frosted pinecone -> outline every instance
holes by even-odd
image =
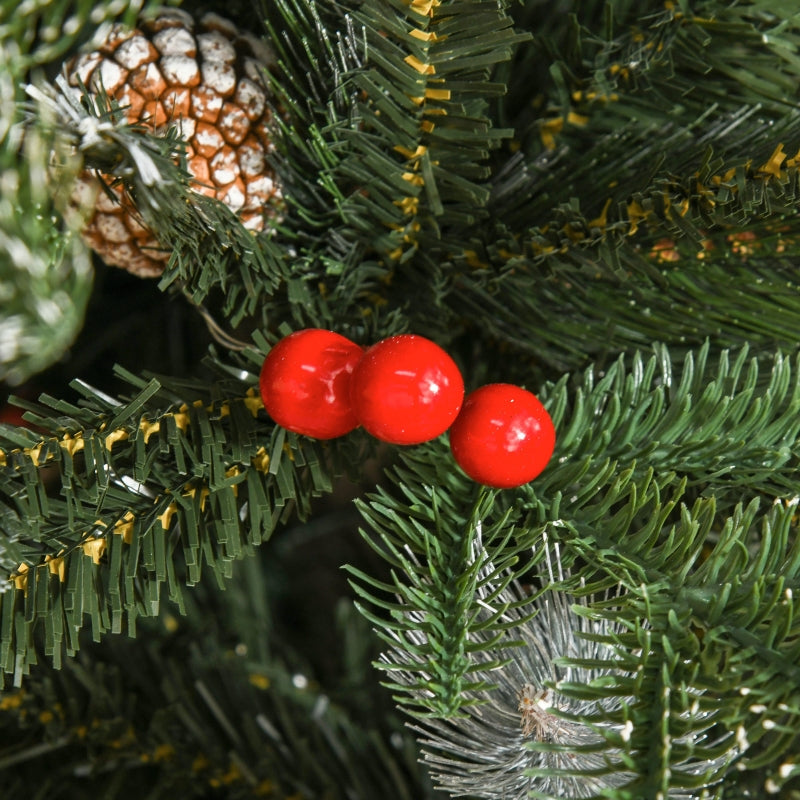
[[[125,113],[129,122],[151,126],[156,133],[175,125],[186,143],[187,166],[194,179],[192,190],[218,198],[239,215],[244,225],[255,232],[262,230],[273,215],[281,192],[266,157],[270,149],[268,91],[264,74],[270,62],[269,48],[256,37],[242,32],[231,22],[211,12],[196,21],[184,11],[170,8],[151,19],[142,20],[135,29],[112,25],[92,50],[69,60],[63,71],[70,86],[99,92],[101,86]],[[94,210],[83,232],[84,240],[108,263],[144,277],[160,276],[171,253],[144,224],[120,185],[103,175],[111,193],[102,190],[96,172],[86,170],[80,177],[74,197],[76,203]]]

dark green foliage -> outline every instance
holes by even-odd
[[[452,305],[476,313],[491,308],[490,330],[559,370],[572,369],[627,348],[647,346],[653,339],[696,347],[709,337],[719,348],[748,340],[759,347],[794,346],[798,324],[792,268],[797,246],[795,234],[797,120],[792,101],[798,82],[796,9],[792,6],[685,4],[666,11],[663,4],[563,4],[577,15],[551,13],[551,3],[530,3],[522,15],[538,46],[520,48],[508,73],[510,99],[503,112],[515,123],[521,150],[496,172],[492,207],[500,221],[484,240],[473,245],[481,269],[460,275]],[[751,232],[756,245],[743,248],[734,241],[743,230]],[[530,74],[541,78],[531,103]]]
[[[574,666],[613,671],[618,677],[613,686],[598,680],[595,685],[561,684],[563,693],[590,703],[613,692],[628,699],[616,719],[632,724],[629,738],[608,737],[628,757],[637,777],[614,797],[634,798],[680,787],[693,791],[721,777],[717,770],[732,758],[738,762],[724,784],[733,788],[753,769],[756,779],[783,784],[774,760],[791,758],[797,746],[793,723],[797,678],[794,667],[798,637],[793,608],[800,555],[792,522],[797,501],[774,505],[764,514],[756,501],[735,508],[729,517],[717,514],[713,501],[698,500],[691,508],[683,507],[679,522],[662,533],[663,543],[651,549],[656,557],[639,560],[635,554],[640,536],[629,537],[630,547],[588,546],[570,530],[557,530],[563,543],[580,558],[602,552],[601,567],[609,582],[619,582],[623,595],[594,606],[588,613],[595,619],[607,619],[621,625],[620,632],[596,638],[612,648],[615,657],[590,661],[569,659]],[[689,757],[708,768],[693,775],[673,768]],[[721,525],[714,547],[705,547],[711,532]],[[606,722],[615,716],[606,714],[596,720]],[[662,568],[650,567],[663,560]]]
[[[348,683],[349,672],[368,668],[367,652],[349,652],[349,665],[337,664],[338,681],[323,689],[300,655],[293,652],[276,628],[271,601],[274,592],[264,585],[264,565],[268,558],[287,566],[278,549],[239,566],[224,592],[207,583],[188,600],[188,617],[177,619],[167,612],[159,622],[145,621],[137,641],[111,635],[102,648],[89,644],[58,671],[42,664],[22,689],[5,693],[0,704],[0,786],[5,797],[27,783],[57,798],[107,797],[288,798],[299,796],[340,798],[386,794],[406,800],[433,796],[415,765],[412,743],[395,719],[379,716],[385,705],[376,693]],[[340,607],[336,634],[366,642],[364,623]]]

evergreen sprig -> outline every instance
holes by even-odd
[[[536,45],[519,51],[512,66],[504,73],[512,100],[507,112],[520,114],[514,120],[524,150],[534,155],[562,141],[579,150],[592,144],[593,133],[615,131],[622,134],[636,128],[662,129],[691,122],[709,112],[722,117],[756,106],[768,120],[782,119],[796,94],[799,67],[795,55],[799,44],[796,10],[789,4],[748,3],[725,7],[716,2],[646,3],[633,5],[625,0],[568,4],[570,13],[551,14],[533,2],[515,13],[518,28],[530,32]],[[524,106],[524,98],[531,95],[525,78],[534,75],[539,92],[534,108]]]
[[[483,493],[466,512],[461,512],[451,493],[442,497],[433,485],[419,483],[421,476],[413,473],[416,457],[392,473],[401,495],[397,497],[383,489],[358,505],[371,530],[364,535],[368,543],[384,558],[391,568],[391,581],[381,581],[353,567],[347,567],[361,612],[375,624],[378,635],[391,647],[377,666],[387,672],[390,680],[385,685],[400,693],[394,699],[416,717],[448,717],[461,715],[470,694],[487,687],[485,679],[474,678],[476,636],[481,636],[481,650],[494,652],[490,663],[479,663],[483,671],[504,664],[503,650],[515,644],[504,640],[509,604],[501,595],[513,578],[512,566],[518,561],[518,549],[509,544],[514,532],[507,524],[507,514],[495,519],[491,514],[491,498]],[[403,683],[391,679],[396,670],[415,677]],[[456,480],[448,483],[460,494],[470,490],[462,479],[459,493]]]
[[[200,581],[204,565],[220,578],[229,575],[232,561],[247,555],[293,513],[305,518],[312,497],[331,491],[334,467],[323,444],[287,432],[266,420],[252,373],[230,368],[214,383],[173,382],[138,378],[119,370],[137,390],[128,398],[116,400],[79,382],[74,387],[84,396],[77,405],[43,396],[44,406],[28,403],[31,422],[48,433],[3,431],[0,455],[0,490],[9,509],[2,519],[11,554],[23,556],[6,580],[0,600],[0,657],[3,673],[13,673],[16,684],[36,660],[37,629],[44,632],[46,655],[59,665],[63,652],[73,654],[79,646],[78,633],[89,618],[96,639],[106,632],[136,631],[136,618],[158,614],[163,584],[168,586],[170,600],[183,607],[183,589]]]
[[[757,358],[748,358],[746,347],[732,358],[728,350],[721,353],[717,363],[709,363],[709,345],[687,356],[679,376],[674,370],[668,348],[661,347],[646,361],[636,353],[627,367],[622,357],[599,377],[593,368],[585,372],[581,383],[571,393],[567,379],[544,392],[559,434],[554,463],[528,491],[538,505],[546,496],[556,518],[565,511],[560,504],[572,485],[581,498],[600,488],[595,479],[609,470],[618,477],[630,469],[637,479],[652,473],[656,482],[669,481],[676,486],[685,481],[697,494],[712,495],[725,507],[746,497],[792,497],[798,457],[798,434],[797,409],[800,402],[800,374],[796,360],[777,353],[765,376]]]
[[[516,33],[503,5],[483,2],[459,3],[303,3],[287,0],[264,10],[277,56],[270,76],[276,99],[276,167],[286,187],[288,213],[280,228],[293,244],[293,272],[286,285],[290,297],[303,298],[291,307],[296,322],[329,319],[340,327],[352,325],[353,314],[370,317],[382,311],[389,284],[402,300],[391,309],[400,317],[382,321],[402,328],[412,316],[415,329],[448,334],[442,299],[449,277],[438,269],[443,254],[462,250],[461,232],[476,221],[488,199],[489,156],[511,132],[493,126],[489,110],[504,86],[491,79],[493,70],[527,37]]]
[[[368,49],[365,67],[349,80],[358,92],[358,111],[365,135],[351,136],[348,158],[342,162],[342,172],[364,189],[349,196],[344,215],[367,222],[372,230],[382,226],[387,233],[375,242],[379,256],[391,262],[406,262],[419,247],[430,259],[432,250],[447,250],[448,230],[462,230],[478,222],[488,201],[489,154],[513,133],[493,126],[488,113],[490,100],[504,92],[504,86],[490,81],[495,65],[509,59],[517,45],[527,37],[516,33],[502,3],[478,2],[467,4],[410,2],[405,13],[400,13],[396,3],[361,3],[353,18],[365,28]]]
[[[626,530],[619,521],[633,518],[625,506],[597,521],[592,532],[564,518],[536,531],[512,515],[507,524],[516,524],[536,553],[546,549],[561,553],[556,570],[532,572],[547,588],[510,613],[506,641],[491,643],[477,630],[473,639],[477,673],[498,687],[465,691],[464,721],[457,723],[434,719],[419,727],[428,760],[441,785],[453,792],[481,786],[481,797],[558,798],[566,796],[612,797],[621,800],[652,796],[747,797],[742,782],[780,792],[792,778],[796,743],[795,662],[798,634],[793,605],[797,589],[800,552],[795,534],[797,498],[775,503],[763,514],[757,499],[720,515],[713,498],[702,498],[682,509],[677,523],[645,510]],[[406,687],[426,691],[398,662],[395,674]],[[482,763],[492,776],[488,783],[475,779],[476,765]],[[505,664],[490,663],[505,646],[511,646]],[[470,710],[476,702],[490,704],[483,712]],[[491,664],[491,672],[480,672],[481,661]],[[518,699],[527,691],[529,707]],[[506,602],[515,595],[504,588]],[[391,650],[383,658],[396,661]]]
[[[797,168],[792,127],[768,126],[753,112],[693,134],[684,128],[657,140],[660,153],[671,153],[667,162],[655,150],[654,130],[631,136],[636,157],[619,148],[619,142],[602,138],[577,164],[564,153],[544,175],[541,169],[510,169],[497,177],[497,193],[503,205],[514,203],[513,218],[526,226],[523,234],[514,236],[500,226],[493,241],[475,244],[471,258],[456,263],[460,273],[448,302],[464,316],[482,314],[489,329],[517,348],[529,348],[553,370],[573,369],[628,348],[641,348],[656,340],[691,348],[710,337],[719,348],[747,339],[759,348],[792,347],[798,325],[792,266],[797,248]],[[575,182],[591,181],[603,188],[584,209],[573,195]],[[730,126],[743,128],[742,149],[735,153],[730,143]],[[731,153],[719,154],[716,143],[724,141]],[[692,162],[685,162],[683,152],[693,153]],[[640,169],[628,174],[631,163]]]
[[[732,364],[725,353],[710,374],[705,352],[686,362],[680,381],[673,379],[669,366],[655,382],[656,358],[623,377],[613,366],[599,383],[589,380],[585,397],[595,401],[576,403],[571,425],[561,426],[560,446],[577,458],[563,460],[541,476],[530,522],[560,541],[565,564],[573,566],[573,592],[614,591],[602,610],[589,616],[622,628],[597,639],[617,655],[591,662],[567,659],[564,664],[606,670],[616,669],[627,675],[618,691],[632,698],[616,718],[618,726],[632,724],[631,738],[608,740],[631,756],[635,780],[615,797],[632,798],[683,787],[689,793],[722,778],[719,766],[739,757],[752,744],[741,737],[752,728],[753,714],[765,714],[768,759],[752,758],[754,771],[771,762],[771,773],[759,777],[781,786],[774,758],[789,758],[794,744],[780,724],[793,707],[794,681],[774,685],[776,670],[787,676],[797,639],[792,610],[797,578],[797,547],[793,531],[796,501],[797,428],[793,427],[798,384],[796,371],[779,355],[766,381],[759,378],[758,362],[740,353]],[[591,702],[608,696],[608,685],[561,686],[569,696]],[[585,446],[601,442],[610,460],[580,459]],[[649,385],[656,390],[648,404],[641,395],[628,406],[631,390]],[[677,774],[673,763],[697,759],[697,768]],[[763,704],[749,700],[750,683],[766,696]],[[754,459],[748,469],[747,450],[752,443]],[[560,417],[556,393],[551,400],[556,417]],[[742,465],[741,475],[723,463]],[[572,483],[568,504],[562,489]],[[660,364],[672,363],[662,350]],[[765,514],[760,509],[777,496]],[[703,774],[703,764],[717,766]],[[605,712],[594,721],[608,722]],[[563,480],[574,469],[575,479]]]
[[[627,604],[626,588],[618,586],[609,594],[594,594],[562,566],[559,544],[544,533],[534,544],[535,551],[544,553],[548,569],[536,568],[536,580],[547,587],[508,619],[518,623],[508,633],[522,643],[510,651],[509,662],[489,672],[498,686],[469,697],[484,704],[467,706],[464,720],[430,719],[416,725],[427,761],[438,785],[454,794],[474,792],[483,798],[503,799],[583,797],[625,799],[654,796],[723,797],[723,776],[739,755],[740,738],[720,723],[716,711],[726,700],[705,687],[696,669],[691,680],[679,682],[692,669],[671,669],[675,655],[646,625],[638,626],[642,619],[614,613]],[[667,783],[656,786],[657,763],[670,775]],[[518,589],[506,592],[506,599],[520,596]]]

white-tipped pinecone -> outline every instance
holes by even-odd
[[[191,188],[220,200],[236,211],[247,228],[259,232],[274,213],[281,193],[265,157],[271,146],[267,128],[269,113],[264,75],[271,57],[267,46],[254,36],[243,33],[232,23],[215,14],[207,14],[196,21],[184,11],[169,9],[152,19],[141,21],[136,29],[112,26],[100,44],[94,43],[95,49],[71,59],[63,68],[69,85],[97,91],[101,88],[125,110],[128,121],[152,126],[157,132],[172,124],[177,127],[186,143],[187,165],[195,180]],[[84,230],[84,239],[108,264],[118,266],[145,278],[161,275],[170,252],[143,223],[119,185],[110,185],[112,197],[100,189],[96,172],[86,171],[81,175],[75,197],[85,201],[87,196],[94,197],[94,212]]]

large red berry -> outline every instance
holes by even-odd
[[[555,431],[553,423],[547,411],[535,395],[517,386],[501,383],[485,385],[468,395],[461,411],[450,431],[450,445],[455,460],[468,476],[478,482],[494,488],[509,488],[519,486],[530,481],[540,474],[547,464],[555,447]]]
[[[435,438],[446,431],[457,415],[463,401],[464,387],[462,376],[453,359],[433,341],[418,335],[404,334],[384,339],[368,349],[356,367],[351,381],[351,394],[354,411],[361,425],[376,438],[395,444],[407,445],[416,444]]]
[[[363,348],[341,335],[331,331],[319,329],[305,329],[291,334],[276,344],[265,357],[260,376],[260,392],[266,411],[275,422],[288,430],[320,439],[328,439],[346,434],[359,424],[350,404],[350,381],[353,370],[363,353]]]

